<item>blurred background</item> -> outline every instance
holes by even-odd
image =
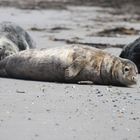
[[[80,5],[97,6],[112,7],[121,8],[127,10],[130,12],[134,12],[135,11],[139,12],[140,1],[138,0],[0,0],[0,5],[3,6],[12,6],[22,8],[36,9],[37,8],[63,8],[67,5]],[[139,8],[136,8],[137,7]]]
[[[137,38],[140,34],[140,0],[0,0],[0,21],[8,21],[13,22],[19,25],[29,32],[33,38],[37,42],[37,46],[41,48],[47,47],[60,46],[64,44],[72,44],[74,43],[90,45],[94,47],[101,48],[103,49],[113,47],[117,48],[121,48],[125,45]],[[117,54],[121,53],[119,50]]]

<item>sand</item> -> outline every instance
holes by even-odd
[[[74,84],[56,83],[42,82],[12,79],[4,78],[0,78],[0,140],[140,140],[140,80],[138,80],[138,84],[130,88],[126,87],[91,85],[82,85]],[[131,15],[126,13],[122,14],[118,14],[114,9],[97,7],[77,7],[71,6],[66,9],[60,10],[51,9],[47,10],[23,10],[12,8],[0,8],[0,13],[1,21],[11,21],[18,24],[30,33],[30,34],[36,42],[38,48],[46,48],[58,46],[61,46],[73,40],[79,43],[87,43],[92,46],[96,46],[96,44],[107,44],[107,46],[117,46],[115,47],[102,47],[107,51],[115,55],[120,55],[121,49],[118,45],[122,46],[132,41],[137,38],[139,34],[126,35],[118,34],[116,36],[108,37],[100,37],[96,35],[96,33],[103,30],[122,26],[128,28],[133,28],[139,31],[140,29],[140,25],[138,19],[138,15]],[[98,48],[101,45],[97,45]]]

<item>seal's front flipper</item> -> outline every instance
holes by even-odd
[[[69,80],[72,79],[79,74],[79,73],[84,67],[86,63],[85,59],[83,58],[85,57],[80,57],[76,58],[72,64],[65,70],[65,79]]]
[[[79,81],[78,84],[80,84],[87,85],[85,84],[89,85],[93,85],[95,83],[92,81]]]

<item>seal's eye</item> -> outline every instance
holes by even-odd
[[[125,72],[128,72],[129,71],[129,67],[127,65],[124,69]]]

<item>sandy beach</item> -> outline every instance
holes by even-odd
[[[130,88],[126,87],[107,86],[95,85],[85,85],[45,82],[0,78],[0,140],[140,140],[140,75],[139,77],[138,84]],[[19,9],[8,7],[0,7],[0,13],[1,21],[12,21],[26,29],[36,42],[37,48],[46,48],[58,46],[62,46],[65,44],[79,43],[80,44],[87,44],[94,47],[100,48],[117,56],[121,53],[122,47],[136,39],[140,34],[140,16],[135,13],[121,13],[113,8],[108,8],[80,6],[67,6],[66,9],[45,9],[39,10],[23,9]]]

